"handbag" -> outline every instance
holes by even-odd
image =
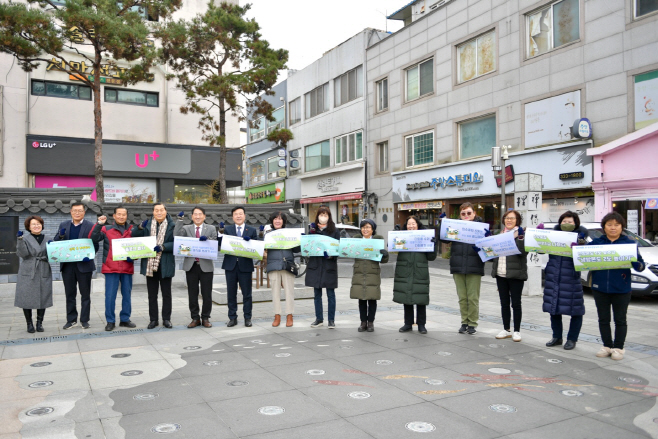
[[[283,259],[285,272],[286,271],[290,272],[294,275],[297,276],[299,273],[299,265],[295,263],[292,261],[288,260],[284,257]]]

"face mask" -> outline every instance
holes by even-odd
[[[570,232],[574,230],[575,228],[575,224],[564,223],[560,225],[561,230],[566,232]]]
[[[324,224],[323,225],[328,223],[328,216],[322,215],[318,217],[318,220],[320,224]]]

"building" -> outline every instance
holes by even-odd
[[[441,211],[456,218],[461,202],[473,202],[479,215],[494,228],[500,228],[501,207],[500,190],[490,165],[492,146],[512,145],[506,171],[506,193],[514,192],[513,174],[529,172],[543,174],[543,221],[556,220],[561,212],[576,209],[584,220],[594,220],[596,203],[592,189],[592,157],[587,154],[589,148],[609,143],[637,129],[637,124],[655,117],[656,75],[658,68],[658,14],[654,2],[642,0],[606,2],[602,0],[523,1],[519,2],[468,2],[464,0],[414,0],[388,18],[404,20],[406,27],[367,48],[367,106],[368,184],[379,200],[376,215],[381,219],[382,231],[390,230],[412,213],[419,215],[426,225],[436,225]],[[582,118],[589,118],[593,127],[592,139],[575,137],[571,127]],[[525,201],[506,198],[506,209]],[[392,214],[395,221],[383,220]]]
[[[117,78],[117,69],[127,65],[119,61],[116,67],[108,66],[102,78],[103,156],[105,199],[110,202],[151,202],[157,199],[166,202],[195,202],[210,198],[210,185],[219,175],[219,148],[209,147],[201,138],[197,115],[180,113],[179,109],[184,102],[184,94],[176,88],[176,83],[165,79],[165,66],[152,68],[153,79],[125,87]],[[94,168],[94,121],[91,89],[80,82],[76,75],[70,74],[70,67],[55,59],[28,73],[22,70],[10,55],[0,53],[0,88],[2,107],[3,135],[0,141],[0,187],[19,188],[95,187]],[[242,159],[240,150],[229,151],[227,162],[227,185],[240,186],[242,179]],[[228,148],[239,148],[239,128],[237,118],[229,116],[226,140]],[[188,18],[202,11],[205,1],[186,1],[173,18]],[[85,68],[83,57],[78,57],[81,68]],[[84,46],[78,46],[81,51],[89,50]]]

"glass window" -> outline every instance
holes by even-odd
[[[363,72],[362,65],[345,73],[334,80],[335,102],[336,107],[363,96]]]
[[[329,108],[328,96],[329,88],[329,84],[327,83],[313,90],[305,95],[306,119],[311,118],[328,110]]]
[[[289,103],[290,125],[292,125],[301,121],[301,99],[297,98]]]
[[[433,92],[433,59],[429,59],[407,69],[406,72],[406,101],[411,101],[427,94]]]
[[[268,179],[271,179],[278,178],[279,164],[279,157],[273,157],[268,159]]]
[[[495,31],[491,31],[459,45],[457,48],[458,60],[458,75],[460,83],[470,80],[491,72],[496,69],[496,50]]]
[[[377,145],[378,152],[379,172],[388,172],[389,168],[388,151],[388,142],[382,142]]]
[[[45,83],[41,81],[32,81],[32,94],[35,95],[44,95],[46,94],[46,90]]]
[[[541,9],[526,15],[527,57],[531,58],[542,54],[566,44],[570,43],[579,39],[579,0],[564,0],[550,4]]]
[[[251,163],[249,166],[250,183],[256,183],[260,182],[265,181],[265,160],[260,161]]]
[[[105,101],[108,102],[116,102],[117,100],[117,91],[112,89],[107,89],[107,87],[104,91],[105,95]]]
[[[362,132],[358,132],[335,138],[335,151],[336,159],[335,163],[338,164],[356,160],[363,158],[362,136]]]
[[[407,159],[407,167],[411,167],[431,163],[433,163],[433,131],[421,133],[405,137],[405,143]]]
[[[131,90],[115,89],[105,87],[104,92],[106,102],[118,103],[134,105],[158,107],[158,93],[147,92]]]
[[[276,129],[280,129],[284,127],[285,111],[285,107],[281,106],[272,112],[272,117],[276,120],[272,121],[267,121],[268,126],[267,131],[268,134]]]
[[[305,151],[305,171],[308,172],[315,170],[326,168],[331,166],[330,159],[330,142],[328,140],[312,145],[306,146]]]
[[[265,136],[265,117],[261,117],[255,120],[250,121],[249,125],[250,127],[250,142],[254,142],[257,141]]]
[[[495,115],[491,115],[469,121],[460,123],[459,127],[460,135],[460,158],[464,159],[481,156],[490,155],[492,147],[496,146],[496,120]]]
[[[387,78],[376,83],[377,97],[376,96],[377,102],[377,111],[382,111],[388,108],[388,82]]]
[[[47,81],[33,80],[31,83],[31,91],[33,95],[55,97],[84,100],[91,100],[91,88],[86,86],[75,84],[60,83]]]
[[[658,0],[635,0],[635,16],[636,18],[658,11]]]

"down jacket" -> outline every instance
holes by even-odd
[[[380,262],[363,259],[355,259],[353,270],[352,282],[350,292],[350,298],[362,300],[381,300],[381,273]],[[389,259],[388,254],[382,257],[381,263],[387,263]],[[379,235],[373,235],[371,239],[378,239],[383,240],[384,238]],[[362,235],[356,235],[355,238],[362,238]]]
[[[294,254],[301,252],[300,246],[289,249],[268,249],[267,252],[266,265],[266,269],[267,273],[285,270],[285,266],[284,257],[286,261],[294,262]],[[277,230],[273,228],[269,231]]]
[[[338,278],[337,257],[324,258],[323,256],[311,256],[308,261],[305,278],[305,286],[316,288],[327,288],[334,289],[338,287]],[[337,229],[332,233],[328,233],[326,228],[318,230],[317,234],[324,235],[339,240],[340,238],[340,233]]]
[[[623,294],[631,292],[631,269],[613,269],[611,270],[601,270],[591,271],[592,285],[592,289],[605,293]],[[588,245],[604,245],[627,244],[637,244],[637,242],[627,236],[623,235],[613,242],[609,240],[604,233],[601,236],[592,240]],[[642,266],[642,270],[638,270],[643,272],[645,264],[638,249],[637,255],[638,261]]]
[[[482,277],[484,274],[484,264],[477,252],[473,249],[473,245],[468,243],[448,241],[443,241],[451,243],[450,270],[450,274],[478,274]],[[481,217],[476,217],[473,222],[482,222]]]
[[[127,225],[122,233],[116,225],[107,224],[103,225],[96,223],[91,232],[90,238],[95,243],[103,242],[102,274],[112,273],[129,274],[134,274],[134,262],[120,261],[114,261],[112,253],[112,240],[116,239],[131,238],[131,233],[132,225]]]
[[[429,305],[429,288],[430,282],[428,265],[428,261],[434,261],[437,256],[437,241],[433,252],[402,252],[398,253],[397,261],[395,271],[393,293],[393,301],[405,305]]]
[[[527,268],[527,252],[525,249],[524,239],[515,238],[515,242],[521,254],[516,255],[506,256],[506,278],[511,279],[516,279],[525,281],[528,279]],[[493,258],[492,277],[496,278],[497,275],[498,265],[500,258]],[[514,233],[510,231],[509,233]]]
[[[173,278],[175,274],[175,258],[173,254],[175,222],[169,214],[167,214],[166,218],[168,222],[164,238],[162,253],[158,270],[161,271],[161,278]],[[144,228],[134,227],[131,230],[131,237],[144,237],[151,236],[151,223],[156,220],[152,217],[147,223]],[[147,272],[148,258],[142,258],[141,260],[140,273],[146,277]],[[157,226],[155,234],[157,240]]]

